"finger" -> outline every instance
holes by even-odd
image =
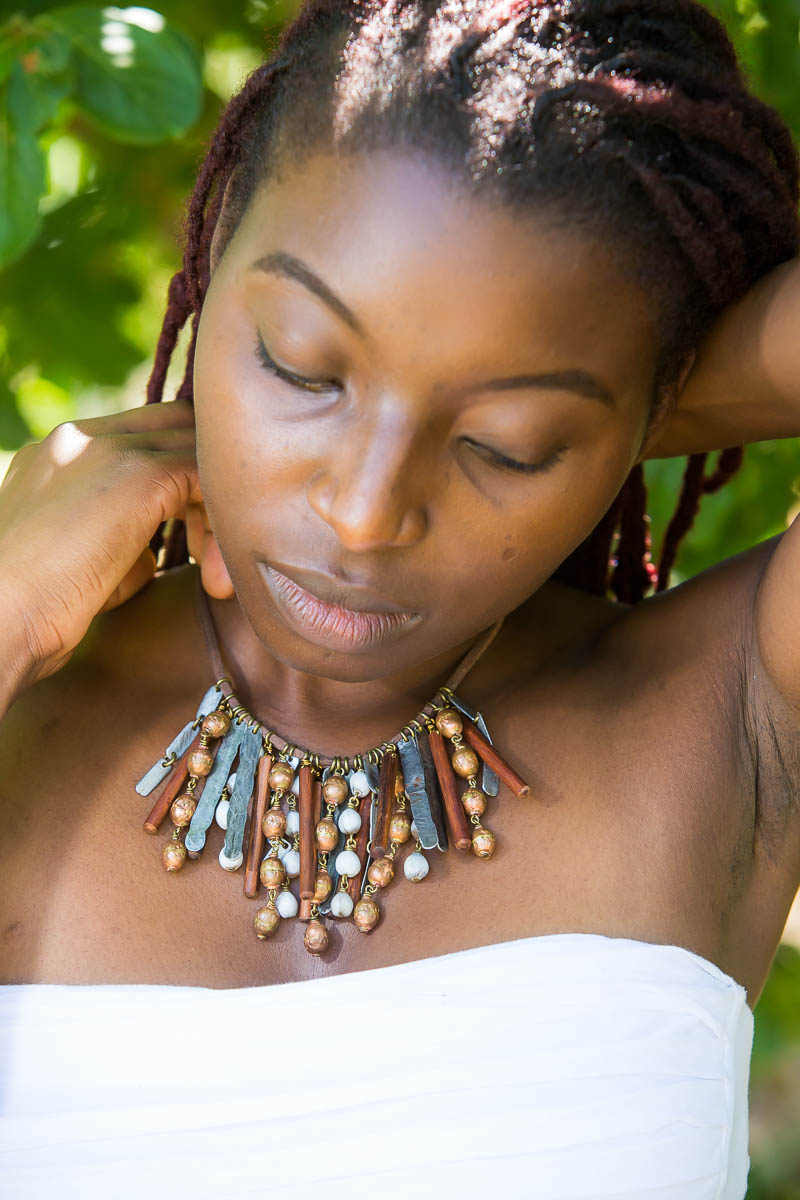
[[[204,537],[207,527],[204,518],[204,509],[202,505],[191,504],[186,506],[183,515],[185,521],[188,552],[197,563],[202,563]]]
[[[182,400],[174,400],[140,406],[107,416],[92,418],[79,422],[88,432],[127,433],[136,433],[171,428],[193,427],[195,422],[194,409],[190,402]]]
[[[100,610],[102,612],[110,610],[122,604],[153,579],[156,569],[156,559],[151,549],[147,546],[142,552],[136,562]]]

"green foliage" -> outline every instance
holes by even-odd
[[[110,137],[128,143],[149,144],[182,136],[199,117],[201,98],[201,62],[196,48],[184,33],[167,25],[163,16],[149,9],[77,6],[61,6],[29,18],[17,12],[0,29],[0,110],[2,117],[0,152],[0,267],[18,259],[34,240],[40,228],[39,200],[45,188],[45,162],[36,134],[54,118],[62,101],[68,99]]]

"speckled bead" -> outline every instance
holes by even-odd
[[[411,834],[411,820],[407,814],[398,812],[392,816],[390,824],[390,842],[396,842],[403,845],[409,838]]]
[[[467,814],[480,816],[484,813],[486,806],[486,798],[483,792],[477,788],[470,787],[465,790],[461,797],[462,803]]]
[[[392,860],[387,857],[382,857],[372,862],[368,869],[368,879],[375,885],[383,888],[389,885],[392,881],[394,877],[394,866]]]
[[[281,917],[289,919],[297,916],[299,907],[297,897],[289,890],[281,890],[278,895],[275,902],[278,911]]]
[[[299,834],[300,823],[299,820],[299,812],[295,809],[290,809],[286,814],[286,837],[293,837]]]
[[[380,908],[371,896],[363,896],[354,907],[353,916],[354,923],[360,931],[366,933],[370,931],[378,924],[380,917]]]
[[[348,798],[350,789],[347,780],[341,775],[333,774],[328,777],[322,785],[322,792],[325,803],[337,806],[343,803]]]
[[[240,852],[236,857],[228,857],[225,853],[223,848],[219,853],[219,864],[224,869],[232,872],[238,870],[242,865],[244,861],[244,855]]]
[[[227,830],[228,815],[230,804],[229,799],[223,798],[216,804],[215,815],[215,820],[217,825],[223,830]]]
[[[327,929],[323,923],[317,919],[312,919],[306,927],[304,938],[304,944],[306,949],[313,955],[317,956],[322,954],[327,948],[329,939]]]
[[[350,789],[353,795],[358,796],[363,796],[369,793],[370,787],[366,773],[362,770],[356,770],[351,772],[349,777]]]
[[[273,889],[281,887],[286,879],[286,870],[284,865],[277,856],[271,855],[263,859],[260,864],[259,871],[260,882],[268,889]]]
[[[272,905],[268,904],[259,909],[256,913],[254,919],[254,926],[256,935],[259,939],[263,940],[271,936],[277,930],[281,919],[280,915]]]
[[[215,710],[204,717],[201,724],[201,731],[210,737],[215,738],[220,738],[227,734],[231,726],[231,718],[227,713],[221,710]]]
[[[406,878],[413,882],[420,882],[426,877],[430,869],[430,865],[426,857],[419,852],[415,851],[406,857],[404,861],[404,871]]]
[[[288,878],[296,878],[300,872],[300,857],[299,852],[292,847],[288,849],[280,856],[286,871]]]
[[[319,849],[324,852],[328,852],[332,850],[337,846],[339,839],[339,831],[335,822],[328,818],[323,818],[316,824],[315,834],[316,844]]]
[[[475,826],[472,838],[472,848],[474,853],[480,858],[486,859],[491,857],[494,851],[496,840],[494,834],[483,826]]]
[[[262,821],[262,830],[266,839],[282,838],[286,832],[287,820],[286,815],[281,808],[270,808],[264,814]]]
[[[332,891],[333,885],[333,880],[326,869],[321,869],[316,872],[315,883],[314,901],[319,904],[326,900]]]
[[[354,904],[352,899],[346,891],[339,891],[333,898],[331,904],[330,911],[332,916],[345,918],[350,917],[353,912]]]
[[[348,835],[358,832],[362,824],[362,819],[359,813],[355,809],[346,807],[338,813],[338,824],[339,830]]]
[[[351,878],[357,875],[361,868],[361,862],[357,854],[353,850],[344,849],[336,856],[335,867],[337,874],[341,875],[345,875]]]
[[[285,761],[279,761],[273,765],[270,772],[269,779],[270,787],[275,790],[281,789],[284,790],[290,789],[294,778],[294,772],[291,766]]]
[[[452,737],[453,735],[461,732],[463,727],[461,716],[457,710],[452,708],[447,708],[438,712],[434,719],[437,730],[445,737]]]
[[[197,800],[189,793],[184,793],[176,798],[170,809],[170,818],[175,826],[182,828],[186,826],[190,823],[197,806]]]
[[[214,763],[214,755],[210,750],[201,746],[199,746],[187,756],[187,769],[190,775],[197,777],[206,777],[210,772]]]
[[[185,846],[180,840],[171,840],[162,847],[162,864],[167,871],[172,872],[179,870],[183,867],[187,854]]]
[[[452,762],[453,770],[459,775],[465,778],[476,775],[479,768],[479,760],[477,755],[471,747],[464,745],[457,745],[452,756]]]

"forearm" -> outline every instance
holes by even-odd
[[[675,412],[645,457],[651,458],[668,457],[773,439],[800,436],[800,259],[793,259],[770,272],[736,304],[725,310],[701,347],[696,366],[691,371]]]
[[[3,590],[0,585],[0,719],[1,721],[20,693],[27,685],[33,665],[33,661],[25,624],[21,616],[18,603],[11,597],[3,594]]]

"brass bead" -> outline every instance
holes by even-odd
[[[322,785],[322,792],[325,803],[337,806],[347,800],[349,793],[349,786],[347,781],[343,775],[333,774],[328,777]]]
[[[477,755],[471,747],[461,744],[456,747],[453,754],[452,761],[453,770],[459,775],[465,778],[473,776],[477,773],[479,766],[479,760]]]
[[[321,955],[327,948],[329,939],[327,928],[322,922],[315,918],[310,921],[306,927],[304,939],[305,948],[313,955]]]
[[[179,870],[183,867],[187,853],[185,846],[181,841],[174,839],[166,843],[162,848],[162,864],[167,871],[172,872]]]
[[[316,824],[316,842],[319,849],[325,852],[333,850],[337,846],[339,838],[339,831],[337,826],[330,818],[323,818]]]
[[[463,727],[462,719],[460,714],[455,708],[446,708],[437,713],[435,719],[435,723],[438,730],[444,737],[451,737],[455,734],[461,732]]]
[[[279,789],[286,790],[290,789],[294,778],[294,772],[290,764],[285,761],[279,761],[273,765],[270,772],[269,779],[270,787],[275,790]]]
[[[199,747],[189,754],[187,761],[187,768],[191,776],[206,777],[210,772],[214,763],[214,755],[208,748]]]
[[[256,935],[259,939],[263,940],[271,936],[277,929],[281,919],[279,914],[275,908],[268,904],[259,909],[256,913],[254,919],[254,926]]]
[[[189,793],[183,793],[176,798],[171,807],[170,812],[170,818],[175,826],[181,828],[186,826],[190,823],[197,806],[197,801],[195,797]]]
[[[227,734],[231,726],[231,718],[227,713],[221,710],[215,710],[204,717],[201,724],[201,728],[202,732],[213,738],[220,738]]]
[[[281,838],[284,836],[287,822],[286,815],[281,808],[270,808],[264,814],[262,821],[262,830],[266,839]]]
[[[470,816],[476,814],[479,816],[484,813],[486,806],[486,798],[484,793],[478,788],[470,787],[465,790],[461,797],[462,803],[466,812]]]
[[[378,923],[381,913],[378,905],[371,896],[364,896],[356,904],[353,911],[353,921],[359,930],[366,933],[372,930]]]
[[[284,865],[280,859],[274,854],[263,859],[260,864],[259,871],[260,882],[268,889],[275,889],[281,887],[285,881],[286,877],[286,873]]]
[[[368,879],[374,884],[380,887],[386,887],[391,883],[394,877],[394,866],[392,860],[387,857],[382,857],[372,862],[368,868]]]
[[[326,900],[330,895],[333,888],[333,880],[327,870],[320,869],[316,872],[315,881],[314,901],[319,904]]]
[[[491,857],[494,851],[496,842],[494,834],[483,826],[475,826],[472,838],[472,848],[474,853],[480,858],[486,859]]]
[[[411,820],[405,812],[397,812],[392,816],[390,824],[390,842],[405,843],[411,835]]]

